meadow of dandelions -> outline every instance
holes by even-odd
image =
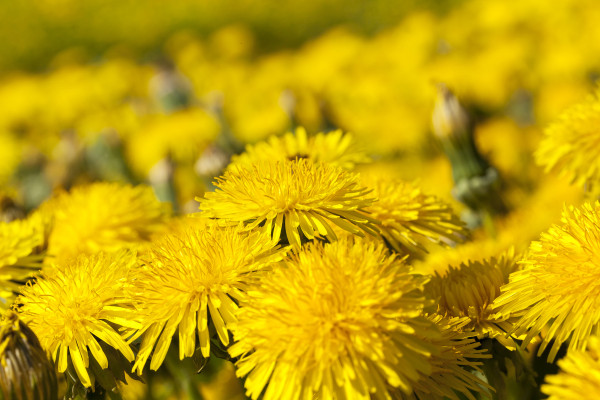
[[[23,56],[37,42],[50,53],[71,40],[57,35],[41,38],[32,27],[20,26],[20,46],[0,45],[0,68],[0,400],[165,400],[170,399],[245,400],[567,400],[600,398],[600,99],[598,46],[600,7],[596,2],[468,0],[453,5],[429,4],[394,15],[384,12],[392,2],[376,0],[371,13],[359,21],[347,18],[359,8],[355,1],[253,2],[233,11],[226,3],[200,7],[186,0],[157,11],[131,12],[127,2],[100,9],[101,0],[82,6],[66,0],[64,14],[50,1],[0,8],[0,16],[29,12],[49,27],[91,22],[78,46],[55,53],[43,68],[33,68],[44,56]],[[289,32],[263,48],[266,35],[280,26],[270,10],[276,6],[287,15]],[[113,15],[114,33],[92,22]],[[189,26],[186,15],[194,10],[203,16]],[[110,47],[125,27],[129,33],[117,47]],[[302,20],[319,9],[319,19]],[[216,28],[207,20],[227,23]]]

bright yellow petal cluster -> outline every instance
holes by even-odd
[[[428,375],[422,375],[418,382],[414,385],[414,392],[409,395],[399,392],[394,393],[396,399],[409,400],[460,400],[465,399],[476,400],[475,393],[484,393],[494,389],[475,375],[473,371],[482,372],[479,368],[482,359],[491,358],[491,354],[485,354],[485,350],[469,334],[459,333],[465,330],[464,325],[470,322],[465,318],[444,318],[438,315],[428,316],[440,328],[441,336],[429,339],[441,350],[438,354],[434,354],[431,359],[433,367],[432,373]]]
[[[54,227],[49,239],[48,254],[60,260],[82,253],[89,254],[101,251],[113,251],[146,241],[150,238],[150,235],[160,229],[168,212],[168,206],[159,202],[149,186],[134,186],[115,183],[97,183],[89,185],[77,187],[52,199],[47,207],[52,210],[54,218]]]
[[[209,319],[224,346],[229,344],[229,330],[236,322],[237,303],[248,288],[253,286],[264,270],[270,268],[286,254],[266,232],[254,231],[248,232],[242,226],[222,227],[209,223],[202,229],[195,223],[181,226],[178,232],[158,238],[144,258],[145,264],[135,275],[134,286],[135,297],[144,316],[139,334],[144,335],[134,368],[141,374],[145,364],[154,348],[150,368],[156,370],[162,364],[175,332],[179,330],[179,354],[181,359],[192,356],[196,349],[196,330],[198,334],[202,355],[207,358],[210,354]]]
[[[11,222],[0,222],[0,308],[6,308],[9,306],[14,294],[25,280],[30,277],[33,273],[41,268],[43,257],[40,247],[44,244],[44,227],[41,218],[39,214],[35,214],[24,220],[15,220]]]
[[[420,254],[428,252],[423,244],[428,241],[444,245],[452,244],[463,241],[468,233],[463,223],[449,205],[434,196],[423,193],[420,188],[406,182],[392,180],[376,179],[368,186],[374,189],[373,194],[378,200],[366,209],[373,218],[381,222],[379,229],[382,237],[399,253]]]
[[[524,268],[511,274],[509,283],[502,288],[502,295],[495,300],[494,307],[505,317],[512,315],[521,317],[515,323],[513,331],[518,335],[527,334],[522,345],[526,345],[547,326],[549,327],[540,347],[538,355],[542,353],[550,342],[554,341],[548,358],[553,361],[562,343],[569,341],[569,349],[584,349],[591,334],[600,330],[600,202],[594,203],[586,203],[580,208],[564,207],[561,225],[553,225],[547,232],[542,234],[540,240],[531,244],[529,252],[523,262]]]
[[[393,255],[389,257],[386,246],[349,237],[330,244],[310,243],[298,254],[293,254],[284,267],[273,271],[249,297],[241,303],[238,327],[233,332],[237,342],[228,349],[232,357],[241,357],[236,364],[238,376],[247,376],[245,383],[247,395],[254,399],[274,400],[303,399],[389,399],[392,387],[409,394],[421,374],[428,375],[433,370],[429,359],[438,349],[425,338],[440,335],[435,325],[420,315],[426,301],[420,290],[427,279],[411,275],[409,267]]]
[[[38,337],[43,348],[51,355],[57,366],[59,372],[65,372],[70,359],[82,384],[90,388],[93,384],[89,369],[90,364],[89,351],[103,370],[109,367],[107,357],[101,347],[100,342],[119,350],[130,362],[134,359],[134,353],[117,329],[138,329],[140,324],[136,321],[137,315],[125,293],[127,283],[126,278],[131,268],[137,261],[135,254],[122,251],[110,254],[100,253],[89,256],[83,255],[64,265],[57,265],[39,278],[31,285],[26,286],[18,300],[22,305],[19,309],[22,318]]]
[[[283,161],[287,159],[306,158],[315,162],[326,162],[350,171],[358,164],[368,163],[372,160],[365,154],[357,149],[352,135],[338,130],[326,133],[319,133],[309,138],[304,127],[298,127],[294,133],[289,132],[280,137],[272,136],[267,140],[256,144],[246,146],[244,153],[233,157],[229,169],[243,164],[254,164],[259,162],[276,160]]]
[[[223,177],[217,179],[218,190],[206,194],[204,199],[197,199],[205,217],[221,219],[226,224],[246,223],[248,229],[259,227],[263,230],[270,233],[274,239],[279,240],[283,230],[290,244],[299,248],[304,238],[326,237],[333,241],[337,238],[330,225],[332,223],[351,233],[362,236],[363,230],[374,234],[374,221],[363,210],[372,203],[374,199],[366,197],[371,190],[359,185],[359,176],[346,171],[337,166],[300,159],[259,163],[251,165],[242,165],[225,173]]]
[[[595,336],[589,338],[587,349],[586,351],[571,351],[565,357],[557,362],[561,370],[557,375],[546,375],[546,382],[541,388],[542,392],[549,396],[547,400],[570,400],[593,399],[600,398],[600,340]]]
[[[536,159],[539,164],[545,166],[546,171],[558,171],[562,175],[566,176],[579,186],[584,186],[593,193],[597,194],[600,189],[600,90],[595,95],[591,96],[585,101],[572,107],[562,114],[559,119],[547,128],[543,139],[536,153]]]
[[[460,328],[466,332],[474,331],[478,338],[491,337],[495,338],[508,348],[515,349],[516,345],[511,338],[506,338],[506,332],[512,331],[512,325],[514,321],[500,315],[495,315],[492,305],[496,297],[500,295],[500,288],[509,281],[509,275],[518,269],[517,260],[512,249],[499,257],[494,257],[480,261],[471,261],[463,263],[456,267],[452,266],[444,273],[437,273],[426,286],[425,293],[437,300],[437,308],[436,313],[446,318],[461,317],[468,318],[469,323]]]

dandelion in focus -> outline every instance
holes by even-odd
[[[271,234],[275,240],[279,240],[283,230],[290,244],[299,249],[303,237],[310,240],[316,237],[322,237],[334,241],[337,237],[330,224],[334,224],[347,231],[360,236],[364,235],[362,230],[375,235],[374,225],[378,222],[364,212],[365,208],[372,204],[374,199],[367,196],[371,190],[359,185],[359,176],[337,167],[323,163],[317,163],[304,159],[260,163],[251,165],[241,165],[237,168],[225,172],[224,176],[216,179],[218,188],[215,192],[206,193],[204,199],[197,198],[204,216],[210,218],[217,218],[226,224],[237,224],[243,221],[249,230],[257,227]]]
[[[568,341],[570,350],[584,350],[590,336],[598,331],[600,327],[600,202],[586,203],[580,208],[569,206],[564,209],[560,225],[554,225],[546,232],[542,234],[540,240],[532,243],[528,253],[523,261],[524,268],[511,274],[509,283],[502,288],[502,295],[495,300],[494,306],[503,317],[519,316],[511,332],[517,335],[526,335],[523,342],[524,347],[545,328],[548,327],[539,349],[539,356],[553,340],[548,357],[550,361],[554,359],[561,345]]]
[[[253,164],[258,162],[276,160],[283,161],[287,159],[306,158],[314,162],[324,162],[335,165],[347,170],[352,170],[356,165],[371,162],[370,158],[358,149],[351,134],[345,134],[340,130],[324,133],[320,132],[314,136],[309,137],[304,128],[300,127],[293,133],[289,132],[280,137],[274,136],[265,141],[252,145],[247,145],[244,153],[233,157],[230,168],[242,164]]]
[[[426,339],[439,334],[435,325],[420,315],[426,302],[420,290],[427,278],[411,275],[409,266],[393,255],[389,256],[386,247],[381,243],[365,242],[359,238],[347,237],[330,244],[310,243],[286,262],[286,267],[275,270],[261,281],[261,285],[241,303],[239,322],[233,334],[237,342],[228,349],[232,357],[241,357],[236,364],[238,377],[247,376],[245,383],[247,395],[254,399],[355,399],[388,399],[393,388],[409,394],[420,376],[431,374],[432,368],[429,359],[438,349]]]
[[[247,290],[255,285],[263,270],[267,270],[283,258],[285,249],[280,248],[268,233],[258,231],[248,232],[241,226],[221,228],[215,224],[208,224],[200,230],[196,224],[180,225],[179,231],[163,236],[155,241],[148,254],[144,256],[145,265],[136,271],[134,291],[137,303],[143,316],[142,325],[136,336],[144,335],[134,368],[141,374],[145,364],[153,351],[150,368],[156,370],[162,364],[175,332],[179,329],[179,359],[192,356],[195,352],[197,331],[202,357],[208,357],[210,353],[209,320],[213,324],[221,343],[229,345],[229,330],[237,321],[237,304]]]
[[[137,314],[125,293],[127,274],[136,261],[136,255],[130,252],[121,251],[113,254],[100,253],[90,256],[81,256],[64,265],[56,265],[22,290],[22,295],[18,299],[20,316],[38,337],[42,346],[57,364],[58,372],[64,373],[71,362],[82,385],[92,388],[94,375],[90,372],[91,356],[102,369],[111,368],[103,346],[107,345],[117,350],[130,362],[134,360],[134,354],[120,332],[138,329]],[[124,371],[114,371],[116,375]]]
[[[464,241],[468,233],[463,222],[455,214],[449,205],[434,196],[423,193],[420,188],[406,182],[377,179],[367,186],[374,188],[373,194],[378,200],[366,209],[372,218],[380,221],[379,230],[382,236],[396,252],[414,255],[421,255],[427,252],[425,245],[426,242],[448,245]]]
[[[456,266],[451,266],[445,271],[441,273],[436,271],[435,275],[426,286],[425,292],[433,298],[438,299],[436,313],[446,318],[466,318],[469,322],[461,327],[462,331],[468,332],[473,331],[479,339],[488,337],[495,338],[506,347],[514,350],[517,346],[511,337],[506,337],[508,332],[512,330],[514,320],[495,314],[492,305],[496,297],[500,295],[500,288],[509,281],[509,275],[518,269],[517,260],[512,249],[499,257],[494,257],[479,261],[469,261]]]

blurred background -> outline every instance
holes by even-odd
[[[600,51],[600,5],[593,0],[544,2],[540,0],[512,2],[496,0],[426,1],[356,0],[270,1],[241,0],[193,1],[40,0],[25,2],[2,2],[0,10],[0,183],[3,193],[31,210],[54,190],[93,180],[151,182],[162,199],[174,201],[176,210],[194,210],[193,198],[209,188],[231,155],[242,151],[245,145],[304,126],[310,134],[339,128],[352,134],[379,163],[370,166],[405,179],[421,178],[424,188],[449,199],[451,182],[449,165],[431,139],[431,115],[437,83],[445,83],[477,118],[477,143],[505,177],[525,188],[537,179],[539,171],[529,167],[531,150],[537,145],[540,130],[567,106],[582,99],[592,89],[600,67],[600,58],[588,56]]]

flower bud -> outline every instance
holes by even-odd
[[[500,196],[500,177],[497,171],[478,151],[474,138],[474,128],[466,111],[451,91],[444,84],[439,84],[437,97],[432,119],[434,131],[451,163],[454,183],[453,194],[455,198],[463,203],[473,212],[477,214],[502,214],[506,212],[506,208]]]
[[[8,311],[0,325],[0,392],[2,399],[21,400],[54,400],[58,398],[57,379],[54,367],[47,357],[36,336],[18,317],[14,312]]]
[[[470,134],[470,122],[468,114],[453,93],[443,84],[439,84],[436,102],[434,107],[433,116],[433,124],[434,132],[440,140],[445,140],[452,137],[457,138]]]

